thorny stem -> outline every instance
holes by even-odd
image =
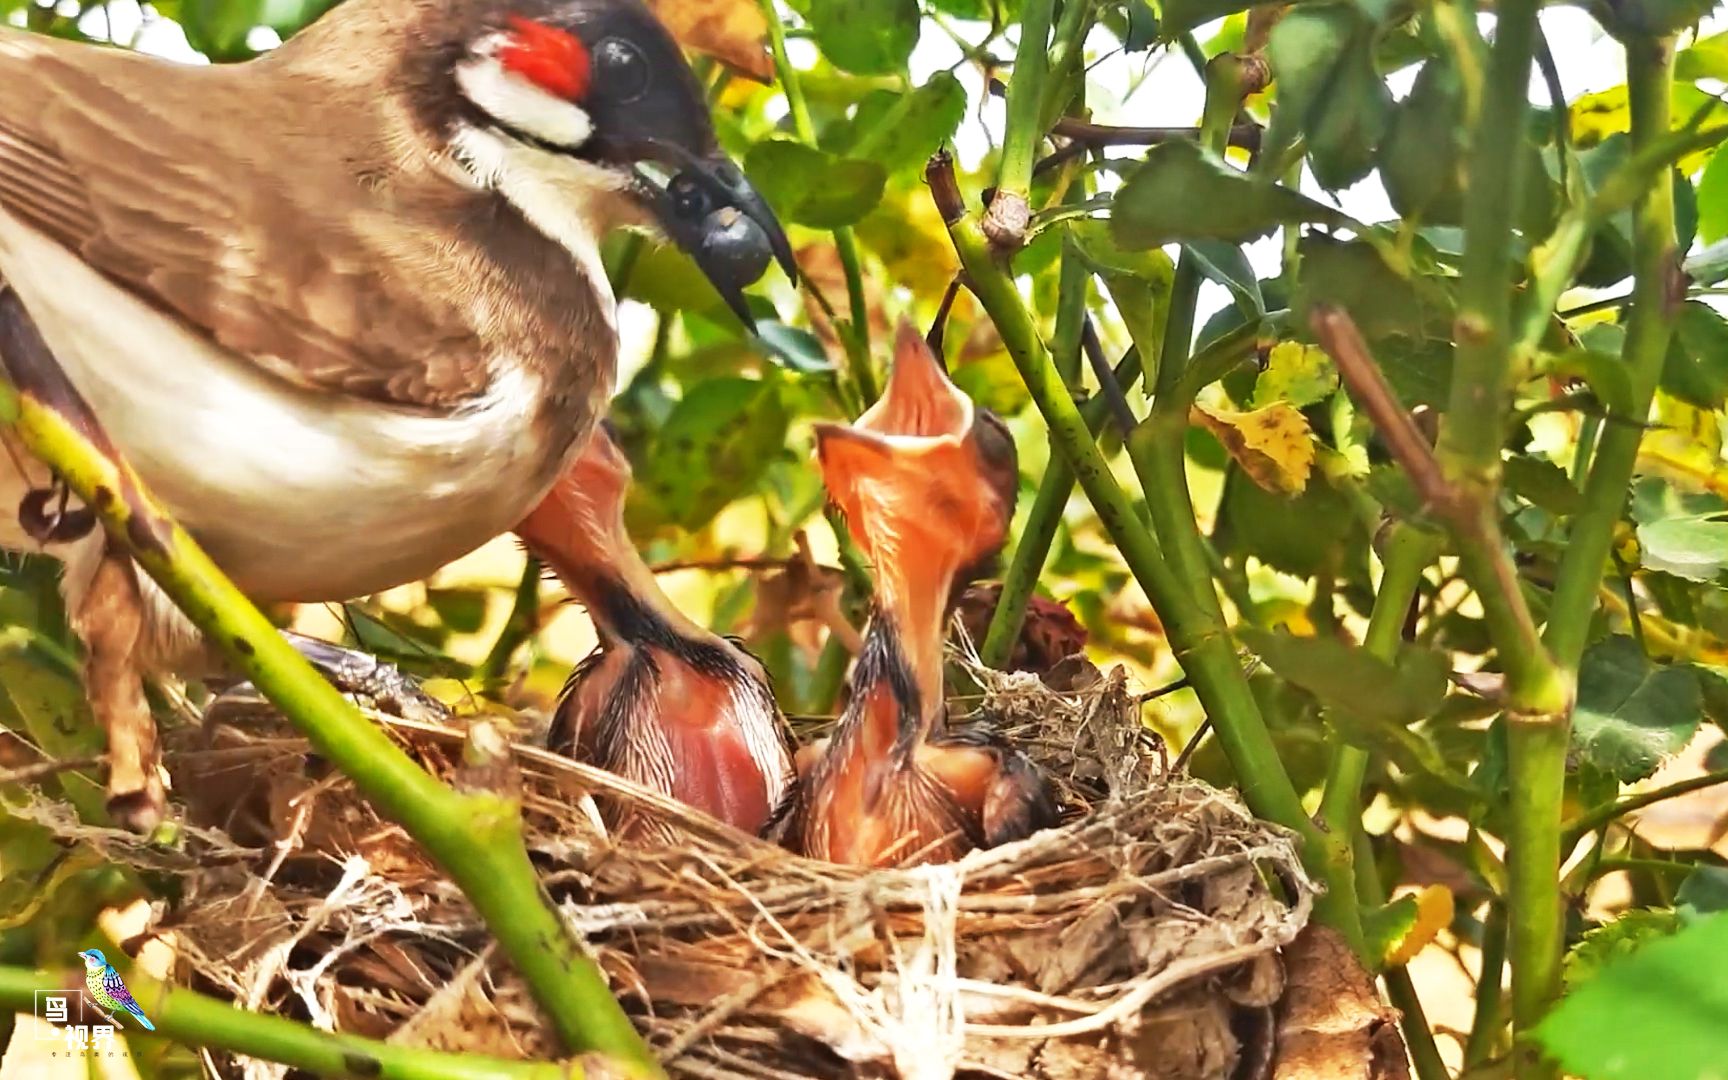
[[[1634,284],[1623,355],[1632,390],[1624,423],[1604,422],[1584,489],[1584,505],[1572,523],[1570,539],[1560,562],[1545,640],[1559,665],[1575,670],[1587,642],[1588,627],[1643,433],[1642,421],[1647,417],[1669,343],[1674,312],[1686,284],[1678,269],[1672,188],[1663,173],[1650,185],[1634,210]],[[1668,39],[1630,41],[1627,56],[1634,154],[1669,131],[1670,122],[1669,84],[1673,62],[1673,42]]]
[[[1325,871],[1319,833],[1303,811],[1245,682],[1236,653],[1222,627],[1206,617],[1199,594],[1166,563],[1158,546],[1111,473],[1011,278],[995,259],[975,213],[967,213],[960,201],[950,158],[938,154],[926,171],[932,190],[973,291],[993,321],[1050,431],[1052,443],[1074,472],[1108,535],[1160,614],[1176,653],[1229,749],[1245,799],[1257,814],[1299,832],[1307,841],[1303,855],[1317,875]],[[1341,916],[1333,925],[1350,925]]]
[[[1394,524],[1386,542],[1382,573],[1362,646],[1368,654],[1386,662],[1393,661],[1402,642],[1407,615],[1427,569],[1439,554],[1439,538],[1412,525]],[[1361,902],[1383,904],[1384,892],[1361,822],[1363,784],[1370,761],[1370,752],[1335,738],[1332,758],[1320,808],[1320,821],[1330,834],[1348,837]],[[1419,1080],[1445,1080],[1447,1074],[1408,970],[1401,968],[1382,973],[1390,996],[1401,1014],[1401,1024]]]
[[[1025,213],[1038,146],[1043,137],[1042,114],[1050,64],[1049,43],[1055,0],[1027,0],[1021,11],[1020,37],[1006,98],[1007,116],[995,197],[996,202],[1018,202],[1021,213]]]
[[[1003,587],[979,652],[985,666],[1000,668],[1009,660],[1023,625],[1025,614],[1073,486],[1073,479],[1059,458],[1051,458],[1003,579]],[[1065,239],[1059,284],[1056,323],[1051,352],[1058,371],[1072,385],[1077,385],[1090,276],[1084,264],[1073,253]],[[1072,195],[1083,197],[1083,187],[1076,186]]]
[[[1212,555],[1198,526],[1186,475],[1185,440],[1193,397],[1183,376],[1188,368],[1199,268],[1186,252],[1179,260],[1155,376],[1158,392],[1149,417],[1129,438],[1127,449],[1140,483],[1157,539],[1181,597],[1148,593],[1168,629],[1172,646],[1195,686],[1240,782],[1263,784],[1264,808],[1248,798],[1257,813],[1292,827],[1290,818],[1301,820],[1305,839],[1304,858],[1327,885],[1325,920],[1343,935],[1357,954],[1367,959],[1348,833],[1331,833],[1314,825],[1301,809],[1235,652],[1212,576]],[[1207,101],[1202,124],[1202,141],[1213,153],[1222,153],[1231,121],[1256,68],[1244,59],[1223,53],[1206,65]]]
[[[453,1054],[401,1046],[350,1035],[324,1032],[292,1020],[248,1011],[206,996],[149,979],[135,970],[125,974],[128,987],[160,1035],[183,1045],[219,1050],[286,1065],[323,1077],[369,1078],[373,1080],[581,1080],[589,1071],[580,1060],[563,1063],[511,1061],[471,1054]],[[0,965],[0,1005],[8,1013],[30,1012],[39,993],[77,991],[84,985],[84,972],[67,969],[53,973]],[[598,1074],[610,1074],[599,1062]]]
[[[1473,1018],[1465,1049],[1465,1065],[1467,1070],[1488,1061],[1498,1053],[1504,1022],[1501,1016],[1502,985],[1506,958],[1507,921],[1504,905],[1497,901],[1490,904],[1484,924],[1481,957],[1481,972],[1476,986]]]
[[[1396,658],[1406,617],[1426,570],[1438,555],[1438,537],[1409,524],[1393,525],[1383,559],[1383,569],[1362,647],[1369,655],[1389,663]],[[1362,789],[1370,761],[1370,752],[1334,738],[1333,754],[1320,808],[1320,820],[1328,831],[1350,838],[1353,851],[1356,834],[1361,831]]]
[[[1625,816],[1661,802],[1686,795],[1693,792],[1728,783],[1728,770],[1720,770],[1685,779],[1662,787],[1631,795],[1588,811],[1566,822],[1563,827],[1564,845],[1569,847],[1590,833]]]
[[[1526,1038],[1559,993],[1564,929],[1559,877],[1566,752],[1576,665],[1609,544],[1639,439],[1639,428],[1629,428],[1630,442],[1618,456],[1599,450],[1586,491],[1586,507],[1574,523],[1544,638],[1532,640],[1530,616],[1515,575],[1505,581],[1509,561],[1493,513],[1504,433],[1505,397],[1520,373],[1511,350],[1510,245],[1513,215],[1521,200],[1523,144],[1538,4],[1533,0],[1502,0],[1470,162],[1473,197],[1466,208],[1466,242],[1453,390],[1439,452],[1449,478],[1471,502],[1484,528],[1470,544],[1460,531],[1464,571],[1484,602],[1490,633],[1507,676],[1507,728],[1510,787],[1507,836],[1508,922],[1515,1041],[1513,1066],[1520,1078],[1554,1076],[1555,1069]],[[1659,369],[1668,334],[1666,294],[1673,276],[1673,217],[1669,184],[1651,184],[1635,211],[1634,262],[1645,326],[1630,331],[1625,355],[1636,378]],[[1634,153],[1668,131],[1668,85],[1672,62],[1671,41],[1632,43],[1628,62]],[[1612,424],[1602,439],[1616,438]]]
[[[458,793],[433,778],[326,682],[153,499],[129,465],[110,450],[95,420],[56,370],[56,408],[30,388],[19,389],[0,378],[0,422],[10,423],[28,449],[54,470],[99,517],[112,541],[124,545],[208,639],[222,648],[232,663],[304,733],[316,751],[336,765],[384,815],[402,825],[464,892],[517,968],[568,1047],[609,1053],[644,1076],[660,1075],[658,1066],[609,991],[606,978],[549,904],[523,846],[518,804],[515,799],[493,792]],[[13,331],[4,350],[10,360],[28,354],[52,363],[20,306],[0,326]]]
[[[858,394],[860,407],[867,407],[879,395],[870,361],[870,332],[867,300],[864,293],[860,253],[855,234],[849,226],[833,229],[835,245],[846,283],[849,301],[849,327],[836,327],[846,349],[849,376]],[[772,0],[759,0],[769,31],[769,45],[778,80],[786,97],[795,135],[807,146],[817,146],[817,136],[796,68],[791,64],[786,48],[785,26]],[[809,283],[812,292],[820,291],[814,283]]]

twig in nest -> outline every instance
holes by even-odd
[[[1202,722],[1180,752],[1171,767],[1171,772],[1178,775],[1183,774],[1186,770],[1192,757],[1202,743],[1206,735],[1211,730],[1211,720],[1208,716]]]
[[[100,755],[68,759],[51,759],[0,772],[0,786],[31,782],[66,771],[77,770],[103,764],[107,759],[105,755]]]

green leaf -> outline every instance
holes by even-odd
[[[839,157],[787,139],[771,139],[755,144],[746,155],[745,169],[762,194],[782,219],[814,228],[831,229],[857,223],[880,203],[888,174],[882,165],[875,162]]]
[[[1273,29],[1266,52],[1279,87],[1279,115],[1289,109],[1306,134],[1310,165],[1316,180],[1329,191],[1346,187],[1367,175],[1373,164],[1375,150],[1391,119],[1393,103],[1390,91],[1377,72],[1373,53],[1374,23],[1354,3],[1294,7]]]
[[[903,71],[919,38],[921,19],[916,0],[810,0],[808,16],[816,43],[825,57],[837,67],[852,74],[869,75],[895,74]]]
[[[26,732],[44,753],[52,758],[71,759],[100,755],[106,751],[106,736],[92,714],[81,682],[23,627],[12,627],[0,637],[0,724],[10,730]],[[108,824],[105,789],[93,776],[82,771],[68,771],[56,775],[61,793],[75,805],[85,822]]]
[[[1728,81],[1728,31],[1700,39],[1677,54],[1675,65],[1675,76],[1677,80],[1688,81],[1709,78]]]
[[[1379,148],[1378,162],[1389,199],[1399,214],[1430,222],[1455,224],[1461,221],[1464,176],[1463,83],[1448,56],[1428,61],[1419,72],[1408,97],[1399,104],[1388,135]]]
[[[1184,251],[1193,258],[1198,268],[1205,277],[1226,287],[1231,293],[1238,309],[1246,318],[1257,319],[1266,313],[1266,304],[1257,275],[1239,246],[1218,240],[1193,240],[1183,244]]]
[[[886,90],[873,91],[860,102],[855,113],[836,134],[832,144],[825,138],[823,144],[843,155],[879,163],[891,176],[922,169],[928,159],[952,137],[965,115],[967,98],[964,88],[951,72],[937,72],[926,84],[909,93]]]
[[[1698,301],[1688,301],[1682,305],[1676,318],[1674,333],[1661,375],[1660,388],[1680,400],[1707,410],[1719,409],[1728,399],[1728,323],[1712,308]]]
[[[1728,236],[1728,154],[1718,150],[1707,163],[1698,182],[1697,189],[1699,238],[1706,244],[1712,244]]]
[[[268,27],[277,31],[281,37],[287,38],[333,7],[338,0],[183,0],[179,20],[190,46],[217,62],[245,60],[257,54],[247,43],[248,34],[255,28]]]
[[[1287,401],[1299,408],[1317,403],[1329,397],[1339,387],[1339,375],[1330,357],[1320,347],[1291,341],[1277,343],[1270,351],[1265,369],[1257,377],[1252,405],[1257,409],[1278,401]]]
[[[1565,515],[1576,513],[1583,505],[1582,494],[1559,466],[1545,459],[1523,456],[1514,456],[1503,462],[1503,472],[1506,485],[1518,495],[1535,505],[1554,514]]]
[[[1647,778],[1668,757],[1683,749],[1696,732],[1703,711],[1697,674],[1688,666],[1654,666],[1631,637],[1616,634],[1592,646],[1584,655],[1579,671],[1572,737],[1573,748],[1582,758],[1627,783]]]
[[[1447,693],[1449,665],[1446,656],[1438,651],[1410,645],[1401,646],[1395,662],[1388,663],[1362,649],[1330,637],[1300,637],[1243,626],[1238,633],[1245,645],[1256,653],[1281,677],[1315,695],[1325,705],[1381,724],[1405,726],[1434,714]]]
[[[1414,338],[1433,336],[1441,339],[1450,332],[1453,303],[1445,283],[1421,277],[1414,279],[1403,277],[1367,242],[1341,241],[1313,234],[1301,240],[1302,273],[1291,306],[1305,324],[1313,305],[1323,302],[1343,307],[1351,314],[1359,329],[1372,343],[1393,334]]]
[[[1162,345],[1163,330],[1169,307],[1169,298],[1174,279],[1174,263],[1161,249],[1126,251],[1117,246],[1108,223],[1100,219],[1085,218],[1069,222],[1069,231],[1074,253],[1095,273],[1101,277],[1134,343],[1143,350],[1150,349],[1155,360]]]
[[[1288,498],[1267,492],[1238,471],[1233,471],[1226,484],[1214,538],[1222,553],[1250,555],[1279,570],[1302,576],[1317,574],[1325,567],[1337,565],[1337,560],[1356,530],[1348,501],[1326,482],[1311,482],[1299,496]],[[1203,437],[1218,445],[1209,432],[1195,431],[1194,438]]]
[[[1728,512],[1728,501],[1710,492],[1687,492],[1678,489],[1663,478],[1651,476],[1639,479],[1633,486],[1630,509],[1633,520],[1641,524],[1648,524],[1675,517],[1708,516]]]
[[[1681,923],[1673,910],[1633,909],[1625,912],[1611,922],[1588,930],[1565,957],[1564,978],[1568,991],[1575,990],[1593,980],[1609,962],[1630,956],[1649,942],[1671,936]]]
[[[750,489],[784,445],[789,418],[776,381],[739,378],[708,379],[690,388],[653,439],[651,453],[636,474],[636,484],[629,497],[626,513],[633,525],[673,524],[689,530],[701,527],[730,502]]]
[[[1723,1063],[1728,1061],[1728,982],[1721,975],[1728,963],[1728,913],[1704,919],[1667,938],[1650,942],[1631,955],[1606,964],[1593,980],[1562,1001],[1534,1035],[1571,1074],[1595,1080],[1697,1080],[1722,1074]]]
[[[1369,957],[1382,958],[1392,952],[1414,928],[1420,913],[1415,894],[1404,894],[1381,906],[1364,910],[1362,914],[1363,931],[1366,938]]]
[[[1152,248],[1172,241],[1208,238],[1240,241],[1257,237],[1286,222],[1341,222],[1341,215],[1318,202],[1260,176],[1246,175],[1187,140],[1175,140],[1155,146],[1115,196],[1111,224],[1117,242],[1126,249]]]
[[[477,632],[484,624],[489,598],[488,590],[481,588],[428,588],[427,601],[447,628],[456,633],[469,634]]]
[[[1637,529],[1642,565],[1648,569],[1661,571],[1690,581],[1707,582],[1718,580],[1728,562],[1728,520],[1712,517],[1677,517],[1642,525]]]
[[[757,323],[757,337],[772,358],[787,368],[806,374],[818,374],[834,371],[834,363],[818,337],[809,331],[776,321],[766,321]]]

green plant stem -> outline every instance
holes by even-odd
[[[611,995],[604,974],[581,948],[547,900],[523,845],[517,801],[486,790],[459,793],[434,779],[331,687],[222,573],[194,541],[159,508],[126,462],[111,458],[62,413],[0,379],[0,421],[10,422],[27,448],[53,469],[98,516],[112,541],[123,544],[191,620],[307,738],[317,752],[334,763],[384,815],[402,825],[464,892],[517,968],[567,1047],[609,1053],[644,1075],[660,1075],[651,1054]]]
[[[503,682],[515,652],[537,631],[542,564],[530,553],[526,557],[524,568],[513,595],[512,606],[505,623],[493,645],[482,663],[478,673],[483,686],[495,686]]]
[[[1625,423],[1603,423],[1584,489],[1584,506],[1572,521],[1569,542],[1560,561],[1545,640],[1558,663],[1570,669],[1576,666],[1588,641],[1588,628],[1643,434],[1643,428],[1667,352],[1678,289],[1684,285],[1678,271],[1672,190],[1665,177],[1650,185],[1634,209],[1633,251],[1634,283],[1623,356],[1631,392]],[[1633,152],[1668,132],[1670,122],[1669,84],[1674,56],[1671,39],[1632,41],[1627,53]]]
[[[1026,0],[1021,10],[1020,37],[1006,95],[1006,124],[996,188],[998,199],[1005,195],[1025,202],[1029,196],[1038,147],[1044,135],[1043,110],[1050,65],[1050,38],[1055,0]]]
[[[1283,767],[1235,651],[1212,576],[1212,554],[1198,527],[1186,473],[1186,436],[1193,397],[1178,391],[1189,363],[1200,272],[1186,251],[1178,261],[1156,372],[1157,395],[1149,415],[1126,442],[1163,558],[1176,581],[1160,595],[1146,588],[1165,625],[1175,655],[1191,679],[1254,811],[1286,825],[1300,819],[1305,840],[1304,858],[1328,886],[1321,917],[1347,940],[1357,954],[1367,960],[1348,832],[1332,833],[1316,826],[1307,816]],[[1222,152],[1233,115],[1243,96],[1245,65],[1235,56],[1223,53],[1206,65],[1207,100],[1200,140],[1214,153]],[[1251,784],[1259,787],[1260,806],[1248,792]]]
[[[589,1071],[580,1060],[563,1063],[513,1061],[477,1055],[444,1053],[321,1031],[293,1020],[251,1012],[192,991],[172,988],[132,970],[125,978],[141,1008],[151,1018],[159,1035],[185,1045],[224,1051],[283,1064],[324,1077],[371,1078],[375,1080],[581,1080]],[[7,1013],[32,1012],[36,994],[81,989],[85,980],[82,970],[40,971],[16,967],[0,967],[0,1004]],[[607,1076],[605,1067],[594,1071]]]
[[[1401,1015],[1400,1024],[1417,1080],[1449,1080],[1449,1074],[1439,1051],[1419,995],[1406,964],[1380,972],[1388,998]],[[1381,881],[1368,834],[1359,828],[1354,835],[1353,847],[1358,895],[1364,903],[1377,907],[1387,903],[1387,893]]]
[[[845,345],[849,376],[858,394],[860,407],[866,407],[876,399],[878,391],[870,361],[870,336],[868,307],[863,286],[861,257],[855,234],[850,227],[839,227],[832,233],[848,292],[850,328],[836,327]],[[794,133],[806,146],[817,146],[817,135],[799,77],[787,54],[784,23],[772,0],[759,0],[769,31],[769,45],[778,80],[786,97]]]
[[[1016,286],[994,258],[976,217],[962,213],[948,221],[950,235],[975,294],[994,322],[1050,432],[1052,442],[1072,470],[1111,539],[1159,613],[1177,657],[1219,733],[1247,802],[1256,814],[1290,828],[1304,838],[1304,862],[1334,890],[1318,902],[1323,917],[1357,947],[1362,943],[1358,912],[1341,904],[1332,865],[1324,855],[1323,837],[1303,809],[1252,696],[1233,645],[1218,616],[1208,614],[1203,605],[1208,599],[1217,610],[1208,572],[1201,583],[1182,578],[1168,563],[1104,460],[1035,327]],[[1185,490],[1178,495],[1186,506]]]
[[[1069,103],[1068,88],[1082,62],[1085,39],[1093,24],[1093,0],[1064,0],[1062,11],[1051,40],[1046,62],[1048,67],[1039,114],[1039,133],[1048,131],[1062,115]]]
[[[1480,975],[1477,982],[1472,1025],[1466,1044],[1464,1065],[1469,1068],[1485,1063],[1499,1052],[1504,1022],[1501,1016],[1502,983],[1506,957],[1507,925],[1505,908],[1499,901],[1490,904],[1484,925]]]
[[[1439,554],[1439,537],[1414,526],[1400,523],[1394,526],[1386,543],[1382,573],[1362,646],[1366,652],[1380,660],[1391,662],[1396,656],[1409,608],[1420,586],[1425,571]],[[1361,832],[1362,788],[1371,759],[1368,751],[1335,739],[1319,817],[1326,830],[1350,838],[1355,851],[1355,836]]]
[[[1005,663],[1019,634],[1027,603],[1041,573],[1063,512],[1075,486],[1075,477],[1060,453],[1050,459],[1005,575],[1003,593],[980,653],[987,666],[999,667]],[[1245,325],[1214,339],[1190,362],[1190,372],[1221,370],[1252,355],[1258,339],[1257,327]],[[1096,438],[1108,419],[1108,401],[1100,395],[1080,407],[1089,429]],[[1131,389],[1144,370],[1134,349],[1118,364],[1114,375],[1125,390]]]
[[[986,666],[1000,668],[1009,660],[1023,625],[1025,614],[1073,487],[1073,477],[1059,457],[1051,457],[1005,574],[998,602],[980,648],[980,658]],[[1058,371],[1071,387],[1078,387],[1081,343],[1086,317],[1086,301],[1091,277],[1084,263],[1076,255],[1070,242],[1065,239],[1059,281],[1056,323],[1051,349]],[[1077,186],[1076,194],[1083,197],[1083,189]]]
[[[1565,845],[1571,846],[1588,834],[1622,817],[1655,804],[1728,782],[1728,770],[1721,770],[1686,779],[1655,789],[1627,796],[1614,802],[1594,808],[1565,823],[1563,830]]]
[[[1541,1017],[1558,985],[1563,938],[1559,883],[1559,825],[1572,680],[1556,664],[1538,634],[1499,528],[1496,509],[1508,400],[1516,374],[1512,353],[1511,242],[1515,210],[1521,203],[1528,94],[1536,27],[1537,0],[1504,0],[1497,8],[1496,33],[1470,149],[1471,197],[1464,212],[1466,237],[1450,406],[1436,452],[1453,504],[1446,513],[1460,550],[1462,568],[1483,605],[1489,632],[1505,674],[1511,787],[1506,834],[1515,1025],[1526,1033]],[[1531,1044],[1523,1043],[1515,1066],[1520,1077],[1549,1077],[1553,1071]]]
[[[1672,190],[1664,175],[1635,203],[1633,239],[1634,295],[1623,356],[1632,391],[1629,423],[1603,425],[1584,490],[1584,506],[1574,519],[1559,568],[1543,645],[1570,685],[1586,645],[1589,624],[1641,441],[1642,429],[1668,347],[1678,277]],[[1557,716],[1511,720],[1508,731],[1512,785],[1512,815],[1508,846],[1514,1029],[1522,1036],[1539,1021],[1560,992],[1565,929],[1557,879],[1563,855],[1561,821],[1569,731],[1568,718],[1563,711]],[[1627,47],[1633,154],[1669,133],[1673,40],[1633,40]],[[1521,1075],[1544,1076],[1554,1074],[1527,1051],[1520,1051]]]

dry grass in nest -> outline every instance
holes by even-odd
[[[1210,1077],[1259,1074],[1270,1054],[1270,1008],[1284,989],[1277,953],[1308,920],[1313,892],[1288,833],[1252,819],[1234,796],[1188,778],[1162,775],[1121,672],[1083,671],[1074,690],[1053,691],[1031,675],[1005,675],[962,662],[983,689],[981,711],[1015,734],[1055,777],[1072,811],[1064,827],[945,865],[873,871],[806,861],[610,775],[524,745],[514,751],[530,846],[550,890],[676,1077]],[[306,1017],[328,1028],[432,1046],[527,1058],[554,1052],[537,1011],[465,901],[395,825],[382,821],[263,704],[235,709],[230,699],[225,723],[170,750],[169,762],[196,825],[192,858],[150,869],[183,877],[183,894],[162,923],[176,934],[190,982],[250,1006]],[[593,797],[638,803],[682,830],[677,846],[615,847],[601,828]],[[422,762],[446,777],[457,771],[464,728],[380,718]],[[278,1066],[223,1060],[223,1076],[280,1076]],[[109,851],[126,862],[132,849],[117,841]]]

